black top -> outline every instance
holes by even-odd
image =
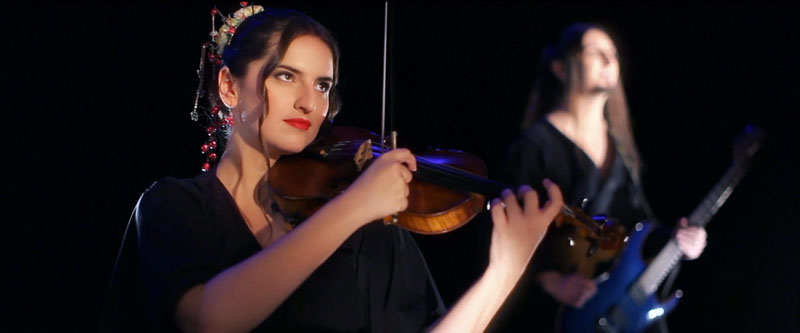
[[[396,227],[372,223],[361,228],[350,237],[268,318],[255,331],[331,331],[344,332],[367,331],[416,332],[433,323],[445,310],[420,251],[408,232]],[[159,331],[175,330],[174,314],[178,300],[191,287],[204,283],[227,268],[251,256],[262,248],[245,223],[234,201],[212,170],[192,179],[167,178],[157,182],[143,195],[137,212],[138,242],[143,295],[141,301],[151,329]]]
[[[652,218],[648,213],[647,204],[641,189],[633,180],[625,164],[618,154],[615,146],[611,143],[611,147],[608,169],[602,172],[584,151],[546,120],[540,120],[527,130],[510,147],[507,154],[506,175],[511,183],[539,186],[544,178],[548,178],[560,186],[564,196],[565,203],[569,205],[577,205],[583,198],[590,199],[583,210],[592,215],[604,214],[617,219],[627,227],[647,218]]]
[[[527,184],[537,189],[541,196],[546,195],[541,183],[544,178],[549,178],[561,188],[565,204],[579,207],[582,199],[589,199],[583,210],[590,215],[604,215],[619,222],[630,231],[635,224],[645,219],[655,220],[651,215],[641,187],[633,180],[629,171],[613,144],[605,170],[599,170],[589,156],[549,122],[542,119],[526,130],[523,135],[512,143],[507,152],[504,175],[509,183],[515,185]],[[551,331],[558,304],[549,295],[542,291],[534,279],[539,272],[546,270],[555,270],[571,274],[569,263],[562,262],[563,252],[568,247],[562,244],[569,233],[567,229],[551,224],[545,237],[537,249],[530,265],[518,284],[515,292],[501,310],[490,329],[498,331]],[[610,267],[610,260],[608,266],[598,267],[597,275]]]

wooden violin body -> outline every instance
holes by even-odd
[[[376,154],[372,143],[380,141],[374,133],[354,127],[332,127],[326,137],[312,144],[302,153],[283,157],[269,171],[269,181],[275,202],[282,214],[290,220],[304,219],[332,198],[344,191],[369,163],[370,158],[363,156]],[[417,155],[418,169],[409,185],[409,204],[405,211],[399,212],[397,224],[411,231],[424,234],[436,234],[451,231],[465,224],[481,211],[485,205],[485,197],[480,194],[454,189],[447,184],[458,181],[451,175],[436,174],[436,169],[452,168],[484,179],[487,172],[485,163],[473,155],[458,151],[436,149]],[[389,223],[392,217],[386,217],[384,221]]]

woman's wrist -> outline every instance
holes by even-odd
[[[503,288],[503,291],[510,291],[516,284],[522,275],[522,271],[510,268],[505,265],[501,265],[490,263],[487,267],[482,276],[481,279],[488,281],[491,281],[498,286]]]
[[[338,216],[342,223],[354,231],[372,220],[370,217],[367,217],[361,201],[354,195],[348,191],[345,191],[328,202],[322,209],[332,212],[334,216]]]

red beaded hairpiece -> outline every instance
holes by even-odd
[[[219,139],[225,139],[234,123],[230,110],[226,107],[221,108],[215,99],[211,99],[209,103],[210,108],[199,106],[200,98],[207,93],[203,89],[206,70],[206,59],[212,63],[212,80],[218,69],[223,63],[222,56],[224,48],[228,46],[238,26],[248,17],[264,11],[263,6],[253,5],[248,6],[248,2],[240,2],[241,8],[232,15],[227,17],[220,13],[216,7],[211,10],[211,41],[205,42],[201,48],[200,63],[197,72],[199,79],[193,109],[190,113],[191,121],[200,122],[201,118],[198,109],[202,111],[208,138],[201,147],[201,151],[206,157],[206,161],[201,168],[203,172],[208,171],[218,157],[216,153]],[[215,17],[219,15],[224,23],[220,29],[216,29]]]

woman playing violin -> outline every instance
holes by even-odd
[[[137,215],[143,305],[151,330],[216,331],[276,330],[281,331],[329,330],[342,331],[418,331],[430,328],[439,331],[482,331],[515,285],[551,221],[563,205],[559,188],[548,180],[544,182],[551,200],[540,207],[536,193],[525,185],[515,194],[508,190],[492,201],[493,227],[489,263],[483,275],[446,313],[420,252],[406,230],[371,222],[405,209],[408,203],[408,185],[417,166],[414,156],[406,149],[395,149],[378,157],[349,187],[297,226],[288,225],[272,208],[265,176],[282,155],[300,152],[316,137],[321,125],[337,113],[338,50],[330,31],[312,19],[292,10],[268,10],[261,12],[251,9],[251,14],[231,30],[230,42],[218,43],[221,59],[210,90],[212,105],[217,102],[232,124],[228,140],[217,166],[192,179],[165,178],[157,182],[142,196]]]

